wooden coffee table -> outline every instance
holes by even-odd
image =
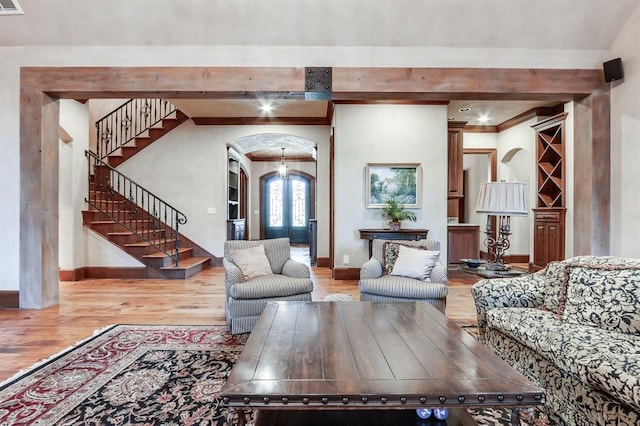
[[[415,409],[422,407],[446,407],[452,409],[452,424],[474,424],[464,407],[516,407],[537,405],[544,402],[545,393],[488,349],[426,302],[349,302],[280,302],[268,304],[252,332],[221,393],[223,404],[238,410],[256,409],[262,412],[260,424],[292,424],[292,419],[308,416],[308,421],[339,412],[362,420],[361,424],[371,424],[369,420],[386,416],[415,416]],[[394,413],[371,414],[370,410],[399,410]],[[354,420],[349,424],[359,424]]]

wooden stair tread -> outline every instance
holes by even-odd
[[[131,231],[120,231],[116,232],[109,232],[108,235],[111,236],[124,236],[133,235],[135,234]]]
[[[179,262],[179,266],[177,268],[175,265],[159,268],[163,270],[182,269],[187,269],[187,268],[202,264],[210,260],[210,258],[206,257],[190,257]]]
[[[90,224],[93,225],[97,225],[112,224],[116,224],[117,222],[113,220],[99,220],[97,221],[91,221]]]
[[[175,237],[174,239],[159,240],[155,240],[151,242],[146,241],[142,241],[134,243],[129,243],[125,244],[125,247],[145,247],[149,246],[153,244],[158,245],[176,241]]]
[[[167,256],[167,255],[161,252],[157,252],[159,253],[146,254],[141,257],[153,259],[154,258],[163,258]],[[193,249],[190,247],[182,247],[178,249],[179,254],[180,253],[184,253]]]

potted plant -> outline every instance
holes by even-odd
[[[382,215],[391,219],[389,226],[390,230],[396,231],[401,229],[401,222],[405,220],[416,221],[416,215],[412,212],[409,211],[394,198],[390,198],[387,202],[385,206],[382,211]]]

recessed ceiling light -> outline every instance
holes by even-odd
[[[448,121],[452,121],[456,119],[456,117],[454,116],[450,116],[449,118],[448,116]]]
[[[263,113],[268,113],[272,111],[273,109],[272,104],[270,103],[266,103],[266,102],[261,104],[260,108]]]
[[[465,108],[461,108],[460,107],[459,112],[467,112],[471,111],[471,108],[469,107],[463,107]]]
[[[480,116],[479,114],[478,121],[481,123],[486,123],[489,121],[489,117],[488,114],[481,114]]]

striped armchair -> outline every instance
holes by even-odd
[[[225,272],[225,289],[226,293],[225,310],[228,327],[232,334],[237,334],[250,332],[266,305],[270,301],[311,301],[311,294],[313,287],[309,267],[290,258],[290,242],[288,238],[249,241],[241,240],[225,241],[223,264]],[[229,251],[259,246],[263,245],[272,270],[272,275],[258,276],[245,281],[239,267],[233,261]]]
[[[430,282],[407,277],[384,274],[385,256],[385,243],[397,243],[405,246],[422,248],[433,251],[440,251],[440,241],[431,240],[403,241],[374,240],[372,246],[372,258],[361,266],[359,288],[361,301],[426,301],[430,303],[443,313],[445,313],[447,290],[447,269],[438,261],[431,272]]]

